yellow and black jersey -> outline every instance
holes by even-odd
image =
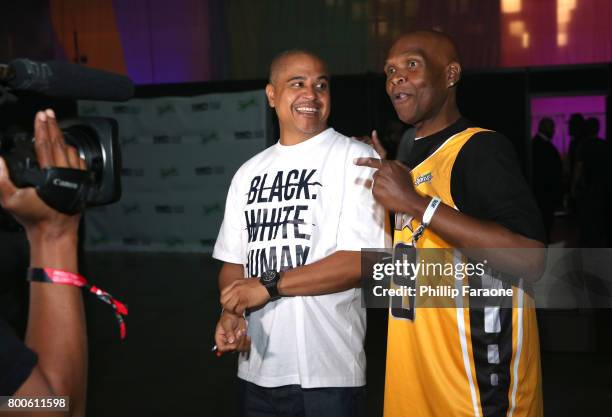
[[[538,417],[543,415],[542,404],[539,343],[533,300],[524,290],[522,282],[516,282],[510,308],[488,307],[471,307],[469,297],[457,299],[456,304],[440,308],[419,308],[419,297],[404,300],[390,309],[384,411],[385,417],[465,417],[469,416],[486,417],[510,416],[521,417]],[[416,190],[422,195],[437,196],[447,205],[476,217],[494,220],[516,232],[539,240],[542,228],[535,204],[523,180],[514,155],[507,156],[503,148],[510,145],[503,136],[483,129],[469,127],[468,122],[462,119],[438,134],[417,140],[412,155],[421,153],[422,159],[413,165],[412,174]],[[419,226],[418,221],[402,214],[396,214],[394,246],[412,245],[412,232]],[[468,143],[477,139],[479,143],[488,140],[505,142],[476,147],[486,153],[479,156],[482,169],[471,172],[457,172],[466,169],[475,156],[465,152]],[[416,244],[418,248],[450,248],[449,244],[427,228]],[[477,189],[492,178],[498,187],[508,187],[507,179],[519,183],[518,190],[527,194],[517,197],[515,189]],[[489,277],[469,285],[508,286],[512,285]],[[447,261],[456,262],[462,257],[459,252],[451,249],[438,256],[448,257]],[[482,180],[472,177],[486,174],[491,178]],[[504,158],[514,158],[514,163],[506,163]],[[478,192],[486,194],[477,202]]]

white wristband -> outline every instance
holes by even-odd
[[[412,239],[413,241],[413,246],[416,246],[416,243],[423,234],[426,228],[429,224],[435,212],[441,203],[441,199],[437,197],[432,197],[432,198],[427,207],[423,215],[422,221],[418,228],[414,231]]]
[[[423,215],[422,222],[421,222],[423,226],[427,227],[430,223],[433,216],[435,212],[439,206],[441,202],[441,199],[437,197],[432,197],[432,198],[427,207]]]

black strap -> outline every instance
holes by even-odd
[[[83,210],[92,182],[92,174],[87,171],[69,168],[63,168],[55,167],[40,169],[32,167],[23,171],[23,178],[28,184],[36,187],[37,194],[47,205],[60,212],[71,215],[79,212]]]

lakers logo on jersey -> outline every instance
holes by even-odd
[[[412,223],[414,219],[413,216],[408,215],[404,213],[396,213],[395,216],[395,230],[398,231],[402,231],[407,228],[410,232],[414,232],[414,227],[413,229]]]

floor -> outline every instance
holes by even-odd
[[[87,303],[90,339],[90,367],[88,417],[156,416],[235,416],[236,357],[232,354],[217,358],[210,350],[213,344],[213,330],[219,311],[216,278],[219,265],[208,257],[200,255],[136,254],[88,254],[88,279],[129,304],[128,339],[121,342],[113,314],[107,306],[90,299]],[[545,409],[546,416],[562,417],[567,416],[609,416],[612,402],[612,350],[587,345],[584,352],[568,351],[544,351],[542,357]],[[386,310],[369,310],[366,346],[368,362],[368,417],[382,416],[386,338]],[[612,328],[612,316],[605,310],[598,317],[589,319],[605,330]],[[541,320],[545,327],[542,332],[559,337],[550,323],[563,323],[563,318],[544,316]],[[599,345],[611,346],[607,338]],[[572,334],[561,334],[565,338],[572,338]]]

